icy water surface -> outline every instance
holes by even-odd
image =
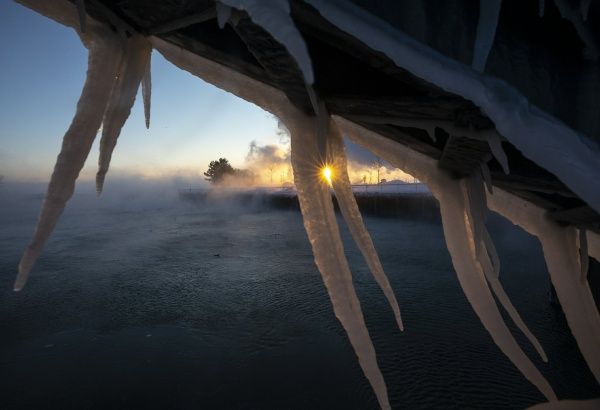
[[[39,195],[22,198],[0,192],[0,409],[374,409],[378,406],[341,326],[335,318],[314,262],[299,213],[240,206],[225,200],[201,207],[162,197],[158,201],[133,195],[98,201],[82,193],[67,210],[23,292],[13,294],[11,286],[19,259],[32,233],[41,201]],[[406,330],[399,332],[390,309],[345,230],[344,235],[357,289],[394,408],[420,409],[521,408],[543,401],[543,397],[525,380],[495,346],[469,306],[459,286],[443,240],[441,226],[429,222],[369,217],[366,221],[398,299]],[[600,396],[600,391],[583,362],[561,312],[548,303],[548,278],[539,245],[534,239],[499,218],[491,218],[492,232],[503,262],[502,279],[514,303],[545,348],[551,363],[544,365],[516,329],[517,338],[562,398],[588,398]]]

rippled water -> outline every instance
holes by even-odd
[[[18,261],[34,227],[40,204],[39,195],[20,200],[3,196],[0,209],[0,409],[219,409],[375,409],[376,401],[344,333],[334,314],[315,266],[299,213],[237,206],[226,201],[200,207],[173,200],[150,201],[132,197],[99,205],[85,196],[73,202],[57,228],[23,293],[10,291]],[[521,408],[543,401],[543,397],[517,371],[492,342],[468,304],[455,278],[439,225],[430,222],[366,217],[366,221],[400,304],[406,329],[402,334],[395,326],[393,315],[345,230],[344,237],[358,292],[394,408],[422,409]],[[489,222],[503,262],[502,279],[509,295],[547,351],[550,363],[544,364],[516,330],[518,339],[548,379],[561,399],[600,397],[600,389],[583,363],[561,312],[548,303],[548,278],[538,242],[497,217]]]

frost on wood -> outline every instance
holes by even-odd
[[[580,280],[579,269],[579,256],[576,241],[577,234],[575,228],[561,226],[547,218],[544,210],[500,189],[495,189],[494,194],[488,196],[488,202],[490,209],[502,215],[531,234],[538,237],[541,243],[551,280],[572,333],[585,360],[598,382],[600,382],[600,317],[587,281]],[[598,238],[588,232],[587,238],[590,255],[600,256],[597,252]]]
[[[316,134],[316,124],[308,118],[303,121],[285,122],[291,133],[291,157],[295,184],[305,227],[313,252],[316,264],[321,274],[331,300],[335,315],[339,319],[347,334],[366,376],[374,390],[381,408],[386,409],[390,408],[385,382],[377,364],[375,351],[368,332],[354,287],[350,270],[345,255],[333,207],[331,196],[327,183],[320,178],[321,163]]]
[[[118,75],[104,116],[97,175],[96,176],[96,190],[99,195],[102,191],[105,177],[108,170],[113,151],[115,147],[122,128],[130,114],[133,105],[140,85],[149,65],[151,47],[148,41],[141,35],[135,34],[126,40],[123,57],[119,66]]]
[[[501,6],[501,0],[480,0],[479,5],[479,17],[474,48],[472,65],[475,70],[482,72],[485,70],[487,59],[493,44],[496,33]]]
[[[475,103],[494,123],[499,133],[530,159],[555,175],[593,208],[600,212],[600,191],[596,188],[600,175],[600,161],[589,138],[575,131],[555,118],[534,106],[514,88],[504,81],[482,74],[459,62],[445,56],[399,31],[390,25],[348,2],[333,2],[326,0],[305,0],[318,10],[322,16],[337,27],[358,39],[374,50],[384,53],[399,67],[451,93],[459,95]]]
[[[404,330],[399,307],[392,288],[384,271],[375,247],[362,219],[356,200],[353,193],[349,177],[347,171],[347,161],[342,136],[337,125],[332,121],[329,127],[329,137],[328,139],[332,161],[333,173],[332,184],[338,203],[341,212],[344,218],[352,236],[366,261],[368,266],[376,281],[382,290],[394,313],[396,321],[400,329]]]
[[[395,142],[334,115],[334,119],[344,133],[354,142],[368,149],[375,154],[427,184],[440,203],[445,237],[459,281],[472,307],[498,346],[524,375],[529,380],[550,400],[556,400],[556,396],[548,383],[520,348],[504,322],[486,282],[487,280],[476,257],[473,236],[470,231],[464,198],[459,182],[452,179],[437,167],[436,161]]]
[[[142,93],[146,128],[149,129],[150,125],[151,107],[151,89],[152,85],[151,80],[151,56],[149,56],[147,64],[144,75],[142,81]]]
[[[46,241],[52,231],[64,209],[67,202],[73,194],[76,180],[84,164],[101,123],[115,79],[119,62],[122,56],[122,49],[119,38],[110,30],[88,24],[88,31],[82,39],[89,50],[87,78],[77,105],[77,110],[70,126],[63,138],[62,148],[56,162],[32,241],[27,248],[20,262],[17,278],[14,285],[14,290],[21,290],[25,284],[30,271],[41,252]]]
[[[221,0],[221,2],[234,8],[246,11],[253,22],[261,27],[274,37],[273,38],[284,46],[295,60],[299,67],[307,84],[312,84],[314,80],[312,65],[308,50],[300,32],[296,27],[293,20],[290,15],[290,6],[287,0]]]

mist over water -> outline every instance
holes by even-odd
[[[99,199],[92,184],[81,184],[48,243],[23,292],[11,292],[18,262],[33,232],[46,186],[6,184],[0,188],[0,403],[2,409],[60,408],[245,409],[376,409],[378,404],[341,326],[333,314],[327,293],[315,266],[299,212],[267,209],[258,202],[246,203],[229,194],[211,195],[201,205],[179,201],[178,190],[187,184],[173,181],[136,183],[124,180],[109,184]],[[392,312],[339,219],[357,290],[394,408],[481,408],[518,409],[543,401],[543,397],[528,383],[496,347],[465,299],[451,265],[440,224],[418,220],[364,217],[402,310],[406,332],[399,332]],[[517,339],[553,386],[560,398],[598,398],[600,390],[584,364],[561,311],[548,303],[549,280],[538,241],[498,217],[491,216],[490,229],[503,262],[501,278],[516,307],[548,353],[549,363],[544,365],[524,337],[512,326]]]

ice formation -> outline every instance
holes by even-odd
[[[600,380],[600,318],[585,276],[587,256],[600,259],[600,235],[557,224],[547,219],[544,210],[491,185],[487,160],[471,177],[455,180],[437,166],[437,161],[340,117],[330,117],[316,94],[312,98],[317,117],[310,117],[295,108],[283,92],[155,37],[147,40],[132,32],[127,38],[90,18],[81,18],[82,0],[73,4],[64,0],[18,0],[22,4],[76,30],[89,51],[88,72],[74,119],[65,135],[33,238],[20,263],[15,289],[22,289],[29,272],[74,190],[74,185],[100,126],[104,126],[99,175],[105,173],[119,132],[129,113],[141,81],[147,127],[150,115],[150,55],[152,46],[175,65],[276,115],[290,129],[294,176],[305,227],[319,269],[331,300],[335,314],[344,328],[382,408],[390,408],[386,387],[353,285],[351,272],[345,256],[328,185],[318,177],[324,158],[332,161],[337,174],[332,183],[341,210],[354,239],[393,309],[398,325],[402,328],[398,305],[351,193],[340,131],[382,158],[426,183],[440,203],[444,233],[458,279],[475,312],[497,345],[515,365],[551,402],[539,408],[565,408],[570,402],[558,402],[552,388],[518,345],[503,320],[491,291],[546,361],[545,354],[510,302],[499,281],[500,262],[485,224],[486,205],[540,239],[551,278],[571,330],[592,373]],[[487,141],[494,156],[508,173],[508,163],[501,145],[500,134],[535,162],[552,172],[596,210],[600,210],[600,196],[595,183],[600,177],[600,161],[585,137],[533,106],[512,87],[443,56],[350,4],[323,0],[306,0],[334,25],[386,55],[399,66],[421,78],[477,104],[494,122],[498,132],[454,128],[452,123],[437,124],[418,120],[385,119],[393,124],[424,129],[435,139],[435,126],[443,127],[452,135],[462,135]],[[251,19],[284,45],[296,61],[308,86],[314,81],[310,58],[303,39],[291,20],[288,0],[221,0],[225,5],[247,11]],[[482,2],[473,66],[482,72],[493,41],[501,1]],[[220,11],[219,24],[224,25],[226,11]],[[576,405],[594,406],[598,401],[584,401]],[[588,9],[582,5],[581,13],[584,18]],[[539,135],[544,137],[544,144],[537,143]],[[576,20],[579,34],[583,25]]]
[[[96,188],[99,195],[102,191],[105,177],[108,170],[113,151],[115,147],[122,128],[129,116],[134,103],[140,84],[148,70],[151,53],[151,45],[145,37],[135,33],[127,39],[123,49],[123,57],[119,66],[118,74],[105,112],[102,129],[102,137],[100,143],[100,153],[98,163],[98,171],[96,177]]]
[[[77,8],[79,21],[80,31],[85,34],[86,28],[86,18],[87,16],[85,6],[85,0],[76,0],[76,4]]]
[[[600,318],[587,280],[580,280],[579,254],[576,242],[577,232],[572,226],[561,226],[547,218],[544,210],[509,193],[496,188],[493,195],[488,195],[488,202],[490,209],[504,216],[508,219],[539,239],[541,243],[550,277],[572,333],[586,362],[598,382],[600,382]],[[597,235],[587,234],[589,255],[597,259],[600,257]]]
[[[444,233],[446,241],[458,279],[469,302],[496,344],[515,365],[527,379],[531,381],[548,400],[556,400],[556,396],[547,381],[520,348],[504,322],[490,291],[480,262],[477,257],[472,231],[469,224],[464,197],[459,181],[453,179],[438,167],[435,160],[413,151],[406,147],[372,132],[340,117],[333,117],[342,130],[352,141],[368,149],[375,154],[427,184],[431,191],[440,203]]]
[[[151,107],[151,85],[152,87],[151,78],[151,56],[149,56],[148,61],[142,81],[142,94],[144,106],[144,112],[146,128],[149,129],[150,125]]]
[[[14,290],[20,290],[25,284],[30,271],[41,252],[47,240],[74,191],[75,183],[89,153],[97,132],[101,125],[106,107],[108,103],[118,70],[119,63],[123,55],[122,39],[108,27],[88,20],[86,34],[78,31],[78,19],[76,9],[59,4],[54,9],[51,3],[65,3],[58,1],[43,2],[42,9],[48,8],[48,14],[77,30],[82,41],[89,51],[87,77],[77,106],[77,110],[70,126],[63,138],[62,148],[56,162],[33,237],[19,264],[18,274],[14,286]],[[29,1],[21,1],[27,5]]]
[[[310,85],[314,82],[314,77],[311,60],[306,45],[302,36],[296,27],[290,15],[290,6],[287,0],[219,0],[223,3],[237,9],[246,11],[253,22],[260,26],[272,35],[275,40],[284,45],[290,54],[295,60],[299,67],[304,77],[305,82]]]
[[[482,72],[485,70],[487,59],[493,45],[497,27],[501,6],[501,0],[480,0],[479,5],[479,17],[475,42],[472,65],[475,70]]]
[[[593,32],[585,23],[587,19],[587,14],[589,10],[589,2],[586,6],[585,0],[581,3],[579,8],[572,8],[570,4],[565,0],[554,0],[555,3],[562,17],[571,22],[581,40],[585,45],[583,52],[584,57],[590,60],[597,61],[600,57],[600,51],[597,39]]]
[[[341,212],[347,224],[353,238],[366,261],[369,268],[378,284],[383,291],[394,313],[398,325],[401,330],[404,330],[399,307],[392,288],[384,271],[374,245],[370,236],[364,225],[356,200],[352,191],[351,183],[347,171],[347,161],[342,136],[337,125],[333,121],[329,128],[330,132],[328,140],[333,161],[334,175],[332,179],[332,184],[338,203]]]

